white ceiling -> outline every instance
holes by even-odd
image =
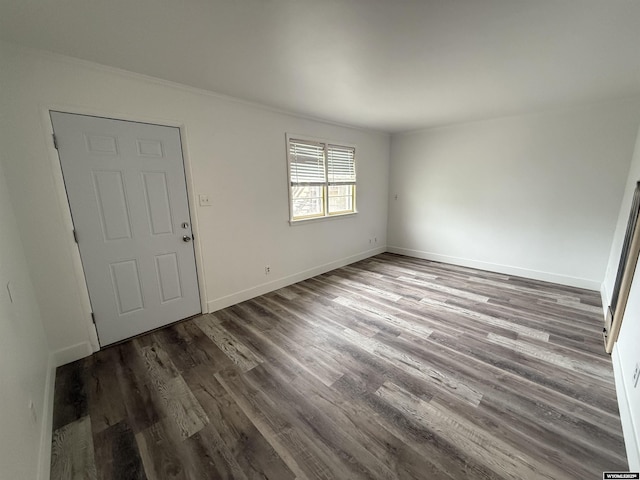
[[[640,1],[636,0],[0,0],[0,39],[44,49],[332,121],[390,132],[396,132],[491,117],[522,113],[603,100],[640,95]]]

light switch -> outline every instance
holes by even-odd
[[[199,197],[199,205],[202,206],[211,206],[211,202],[210,198],[208,194],[200,194]]]

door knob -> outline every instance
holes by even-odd
[[[193,239],[190,236],[186,235],[185,235],[182,237],[184,242],[189,242]]]

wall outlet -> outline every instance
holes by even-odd
[[[633,375],[633,387],[636,388],[638,384],[638,380],[640,377],[640,362],[639,362],[637,363],[636,363]]]
[[[269,275],[271,271],[269,265],[266,265],[264,271],[265,269],[265,275]]]
[[[208,194],[200,194],[199,197],[199,205],[202,206],[211,206],[211,200]]]
[[[31,417],[32,423],[36,426],[38,422],[38,418],[36,410],[34,404],[32,400],[30,400],[29,403],[29,409]]]

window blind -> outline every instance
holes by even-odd
[[[356,182],[355,163],[355,149],[348,147],[329,145],[327,147],[327,160],[328,180],[329,184],[351,184]]]
[[[323,185],[326,181],[324,146],[323,144],[297,140],[290,140],[290,149],[289,153],[290,157],[290,165],[291,185]]]

